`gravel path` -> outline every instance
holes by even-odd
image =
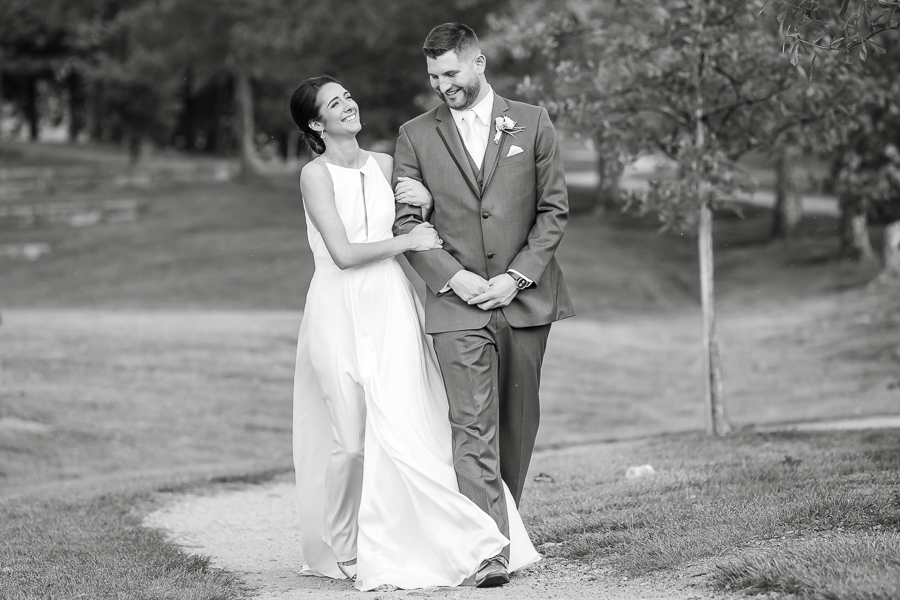
[[[300,531],[297,519],[293,480],[281,480],[259,485],[228,486],[202,494],[162,494],[163,508],[147,515],[143,525],[164,530],[172,541],[191,553],[210,556],[214,565],[239,574],[251,589],[255,600],[275,600],[360,598],[359,593],[348,582],[300,575],[299,570],[304,561],[300,549]],[[599,570],[558,559],[545,559],[524,572],[514,575],[509,586],[488,590],[478,590],[472,587],[448,588],[370,593],[372,599],[415,598],[450,598],[462,600],[473,598],[532,600],[548,598],[582,600],[684,600],[725,599],[731,595],[713,593],[703,584],[708,568],[698,564],[679,576],[657,575],[637,580],[613,578]],[[900,426],[900,416],[884,416],[775,426],[766,429],[795,430],[862,429]]]
[[[239,574],[253,591],[253,599],[272,600],[363,598],[381,599],[406,598],[445,598],[459,600],[478,598],[529,600],[549,598],[587,600],[698,600],[708,597],[689,583],[690,579],[633,581],[612,579],[583,566],[574,566],[563,561],[546,559],[522,573],[513,576],[511,585],[484,591],[469,587],[399,591],[391,593],[375,592],[361,596],[348,582],[298,575],[302,560],[293,484],[286,481],[219,490],[208,495],[164,495],[164,508],[147,515],[145,526],[164,529],[173,541],[191,553],[211,556],[214,565]]]

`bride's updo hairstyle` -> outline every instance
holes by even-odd
[[[314,153],[323,154],[326,148],[324,141],[318,132],[310,128],[309,122],[320,119],[321,115],[318,99],[318,91],[328,83],[340,83],[328,75],[323,75],[304,80],[293,93],[290,102],[290,110],[292,118],[300,130],[304,140]]]

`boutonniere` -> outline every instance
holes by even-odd
[[[515,134],[524,131],[524,127],[517,126],[515,121],[508,116],[498,116],[495,120],[495,127],[496,133],[493,140],[495,144],[499,144],[501,137],[504,132],[517,139]]]

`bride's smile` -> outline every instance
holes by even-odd
[[[343,134],[356,135],[361,129],[361,124],[359,116],[359,108],[349,92],[341,85],[337,83],[328,83],[320,89],[318,96],[321,102],[321,114],[319,119],[324,131],[327,135]]]

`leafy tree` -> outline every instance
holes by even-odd
[[[867,223],[888,224],[900,220],[900,111],[900,68],[890,60],[870,61],[855,79],[862,81],[855,98],[843,120],[829,131],[830,145],[835,148],[834,169],[836,188],[842,209],[842,244],[845,255],[870,260],[875,258],[868,236]],[[891,278],[896,265],[890,256],[897,252],[896,244],[885,246],[886,270],[884,277]]]
[[[797,2],[778,0],[775,7],[788,54],[794,65],[806,64],[809,77],[829,80],[842,93],[826,114],[820,129],[823,145],[831,155],[841,211],[842,254],[850,257],[872,260],[874,256],[868,234],[867,221],[890,223],[900,219],[900,157],[896,151],[900,141],[900,67],[894,57],[900,48],[897,33],[900,29],[900,0],[844,0],[832,3],[804,0]],[[898,244],[893,242],[895,226],[887,232],[885,249],[886,267],[882,279],[896,279]]]
[[[496,22],[498,32],[516,32],[503,44],[511,55],[541,54],[550,67],[551,76],[525,78],[520,91],[542,101],[555,113],[574,127],[596,133],[609,163],[622,162],[637,154],[665,154],[678,168],[677,178],[651,183],[649,189],[629,199],[641,210],[657,212],[664,229],[698,232],[704,331],[704,352],[708,429],[718,435],[730,430],[725,413],[723,382],[717,339],[713,287],[713,210],[725,206],[750,183],[735,161],[754,148],[773,148],[790,132],[802,128],[817,118],[806,114],[831,93],[827,86],[802,80],[774,46],[777,36],[775,28],[755,17],[762,5],[738,0],[657,0],[621,9],[612,3],[565,2],[564,7],[536,23],[515,16]]]
[[[294,129],[285,108],[286,100],[301,79],[325,72],[336,77],[350,89],[361,106],[365,123],[363,134],[368,140],[395,140],[398,126],[423,109],[423,100],[427,103],[433,96],[426,74],[422,46],[425,36],[435,25],[450,21],[462,21],[480,31],[490,10],[501,10],[506,2],[495,0],[453,0],[437,3],[424,3],[419,0],[396,0],[376,3],[365,0],[342,0],[336,3],[319,1],[306,4],[302,11],[302,20],[308,27],[300,40],[287,41],[279,50],[266,50],[267,70],[260,76],[269,90],[281,89],[274,99],[273,112],[262,119],[273,126]]]
[[[0,78],[3,98],[9,99],[28,124],[30,137],[35,140],[39,134],[41,111],[40,88],[61,96],[64,89],[68,92],[70,104],[74,105],[74,118],[70,119],[70,131],[74,137],[83,124],[83,88],[76,65],[85,52],[78,31],[79,25],[103,11],[105,2],[101,0],[8,0],[0,4]]]
[[[641,35],[641,21],[653,18],[654,10],[643,5],[630,5],[626,11],[619,0],[596,2],[573,0],[517,0],[505,14],[491,18],[492,33],[487,41],[492,81],[501,88],[514,88],[521,82],[518,93],[546,105],[552,111],[559,124],[576,136],[590,142],[597,155],[596,171],[599,176],[597,205],[607,209],[619,205],[622,199],[619,184],[625,165],[638,150],[639,144],[634,143],[636,133],[622,116],[630,112],[628,95],[597,92],[603,98],[595,97],[595,90],[607,90],[619,84],[619,61],[612,51],[604,52],[595,42],[602,36],[609,35],[616,39]],[[572,65],[593,69],[593,81],[576,87],[565,74]],[[543,89],[551,89],[564,85],[552,94],[545,94]],[[591,45],[582,45],[582,39],[593,39]],[[581,96],[568,97],[569,92],[575,92]]]
[[[648,190],[634,195],[630,201],[642,211],[656,211],[664,229],[697,230],[700,262],[709,431],[718,434],[728,432],[717,340],[713,297],[712,210],[725,206],[748,182],[735,161],[755,147],[780,153],[787,164],[794,146],[814,147],[821,139],[822,124],[834,122],[846,105],[840,100],[853,92],[851,80],[828,76],[807,80],[816,64],[800,62],[803,45],[826,39],[817,32],[807,41],[807,25],[824,16],[822,2],[784,2],[775,19],[788,36],[789,61],[783,59],[776,44],[780,36],[772,21],[758,19],[766,4],[736,0],[657,0],[621,9],[618,3],[558,2],[545,1],[530,5],[533,11],[555,9],[537,23],[526,10],[495,23],[500,45],[510,57],[534,61],[537,68],[521,84],[520,92],[540,100],[569,125],[596,136],[604,164],[620,164],[637,154],[664,154],[677,166],[678,174],[673,180],[652,182]],[[844,60],[864,60],[869,48],[879,51],[872,38],[894,24],[894,1],[864,0],[863,7],[844,23],[844,39],[830,38],[826,42],[841,52]],[[878,172],[893,172],[890,166]]]
[[[156,7],[148,2],[135,4],[105,18],[95,19],[83,24],[80,31],[84,46],[90,49],[79,66],[91,88],[93,109],[95,115],[94,132],[96,137],[109,140],[123,140],[127,142],[132,162],[137,162],[144,140],[151,140],[162,146],[167,142],[175,125],[180,105],[177,94],[179,73],[171,68],[168,50],[156,43],[167,35],[167,23],[156,17]]]

